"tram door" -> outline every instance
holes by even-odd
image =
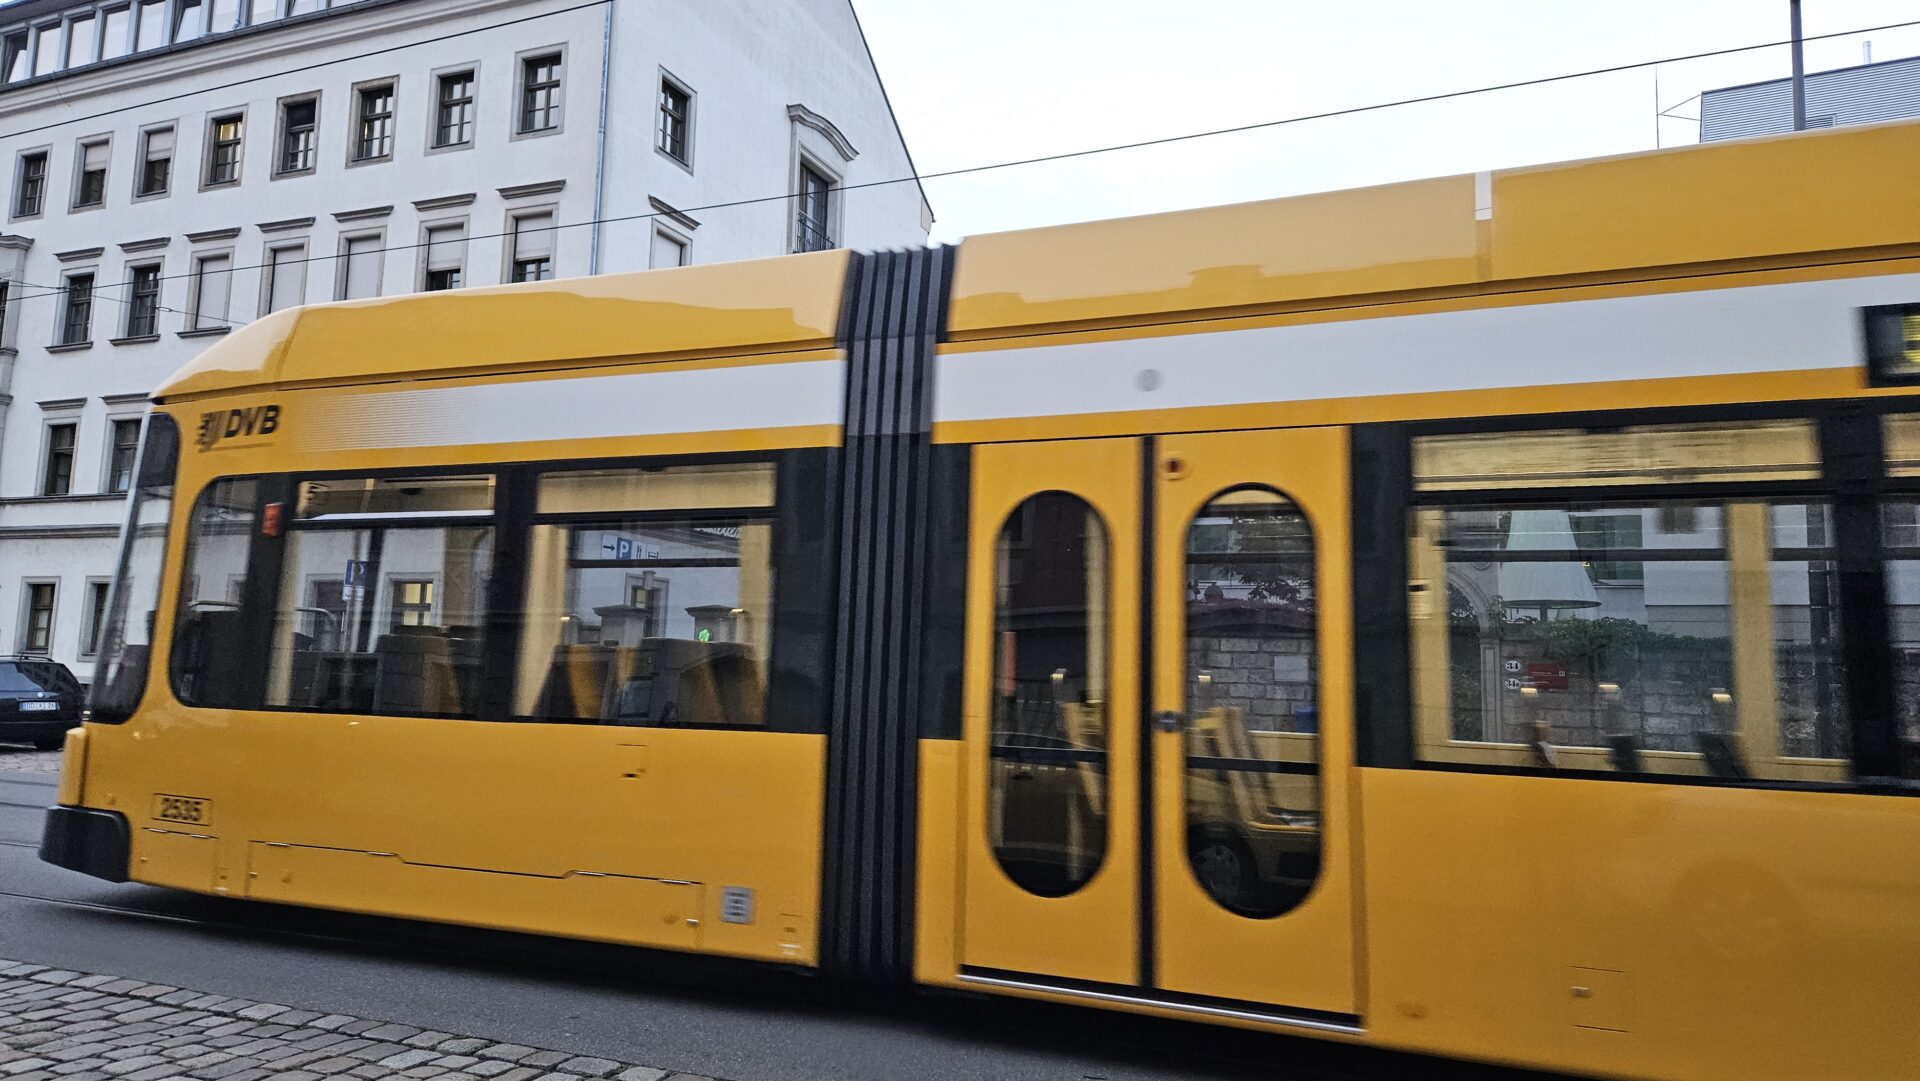
[[[1090,982],[1130,997],[1229,1000],[1285,1011],[1356,1014],[1349,799],[1351,739],[1346,433],[1335,428],[978,446],[974,456],[964,741],[967,755],[961,963],[969,975],[1027,983]]]
[[[1154,443],[1150,734],[1154,987],[1160,991],[1340,1015],[1360,1013],[1356,1004],[1351,793],[1352,697],[1347,433],[1341,428],[1167,435]]]
[[[964,732],[967,753],[961,960],[968,969],[1132,986],[1138,977],[1140,679],[1138,664],[1142,442],[1119,439],[980,446],[974,452]]]

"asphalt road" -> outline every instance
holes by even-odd
[[[117,886],[41,864],[36,851],[44,806],[51,801],[54,775],[7,772],[11,755],[0,749],[0,957],[139,979],[324,1012],[338,1012],[740,1081],[1060,1079],[1066,1081],[1407,1078],[1516,1081],[1528,1075],[1287,1038],[1011,1000],[926,995],[875,995],[784,972],[709,965],[645,952],[236,902],[130,885]]]

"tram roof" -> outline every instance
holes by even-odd
[[[1495,289],[1519,281],[1682,277],[1693,267],[1804,261],[1810,255],[1920,244],[1920,201],[1912,193],[1920,168],[1920,121],[1901,121],[1424,180],[1204,209],[970,237],[961,246],[948,333],[969,338],[1314,307]],[[837,252],[320,305],[281,312],[248,325],[205,351],[156,393],[167,399],[279,385],[380,382],[511,369],[699,356],[773,354],[832,346],[837,328],[849,255]]]
[[[161,400],[278,386],[369,383],[649,359],[768,354],[832,347],[836,336],[849,252],[839,250],[767,259],[368,299],[291,308],[242,326],[200,354],[154,393]]]

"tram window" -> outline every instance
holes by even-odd
[[[1821,475],[1817,432],[1813,422],[1799,418],[1722,424],[1633,426],[1601,430],[1559,430],[1426,436],[1414,440],[1413,469],[1417,492],[1436,492],[1610,485],[1815,480]]]
[[[1920,476],[1920,413],[1888,414],[1884,419],[1883,430],[1886,471],[1889,476],[1907,478]]]
[[[357,525],[341,528],[290,528],[285,535],[281,585],[269,652],[266,705],[275,707],[386,715],[476,716],[479,710],[483,630],[493,554],[493,529],[485,525]]]
[[[335,522],[359,519],[398,519],[412,517],[459,517],[492,515],[494,476],[487,474],[449,476],[360,477],[307,480],[300,483],[295,517],[302,521]]]
[[[150,415],[136,470],[132,510],[122,543],[116,580],[101,637],[91,704],[93,721],[117,724],[130,718],[145,690],[155,621],[164,569],[167,534],[172,510],[179,436],[177,424],[163,412]]]
[[[201,493],[190,514],[183,565],[185,574],[179,596],[171,656],[172,682],[181,701],[192,705],[235,708],[250,704],[241,700],[240,667],[232,661],[245,653],[241,603],[255,529],[259,481],[251,478],[230,478],[213,481]]]
[[[536,501],[536,513],[542,515],[574,513],[680,511],[752,508],[769,508],[774,505],[775,467],[768,462],[744,462],[638,468],[587,470],[549,474],[541,478]]]
[[[1907,778],[1920,778],[1920,500],[1910,497],[1887,500],[1881,507],[1881,525],[1886,558],[1886,574],[1895,699],[1897,710],[1894,728],[1900,773]]]
[[[1846,781],[1850,746],[1831,512],[1823,502],[1726,501],[1489,503],[1420,508],[1413,513],[1410,605],[1419,754],[1427,760],[1535,765],[1541,768],[1811,781]]]
[[[540,479],[531,534],[515,698],[516,715],[542,721],[643,726],[719,726],[757,728],[766,726],[768,666],[774,627],[774,464],[763,462],[549,473]]]
[[[1189,678],[1186,762],[1187,852],[1195,879],[1220,905],[1238,914],[1258,918],[1274,917],[1297,906],[1311,889],[1320,869],[1320,832],[1315,554],[1311,524],[1289,499],[1268,489],[1242,488],[1217,494],[1188,525],[1186,645]]]
[[[480,709],[484,628],[493,563],[493,474],[307,478],[297,484],[292,520],[285,527],[280,581],[268,650],[265,706],[362,714],[476,717]]]
[[[1043,896],[1067,896],[1088,882],[1103,862],[1106,849],[1109,562],[1106,533],[1098,514],[1079,497],[1055,491],[1032,496],[1012,512],[998,536],[995,587],[995,638],[988,773],[989,836],[998,865],[1020,887]]]

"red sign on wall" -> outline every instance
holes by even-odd
[[[1543,690],[1565,691],[1569,686],[1569,675],[1565,664],[1547,662],[1549,663],[1528,663],[1527,668],[1527,685]]]

